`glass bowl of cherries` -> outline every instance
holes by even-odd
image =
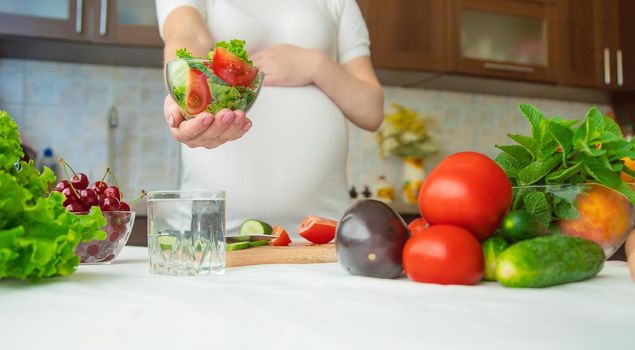
[[[82,264],[109,264],[116,258],[128,241],[134,224],[135,212],[130,210],[130,205],[124,200],[116,179],[108,167],[102,179],[91,184],[85,173],[77,173],[61,158],[62,166],[68,178],[57,183],[54,190],[63,193],[66,198],[63,204],[68,211],[78,215],[86,214],[92,206],[99,206],[106,220],[106,224],[102,229],[107,235],[106,239],[79,243],[75,250],[75,254],[79,257]],[[114,181],[115,185],[108,185],[104,180],[109,175]],[[143,189],[141,195],[135,199],[132,203],[145,195]],[[70,178],[67,168],[73,173]]]

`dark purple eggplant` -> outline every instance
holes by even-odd
[[[380,201],[367,199],[358,201],[347,210],[337,226],[336,235],[336,253],[339,264],[351,274],[379,278],[396,278],[400,276],[402,271],[402,250],[409,236],[409,231],[404,221],[392,208]]]

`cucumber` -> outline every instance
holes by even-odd
[[[594,242],[577,237],[556,235],[552,235],[523,241],[512,245],[499,256],[496,271],[496,279],[503,285],[507,287],[535,288],[555,285],[578,281],[590,278],[599,273],[603,266],[605,258],[602,248]]]
[[[513,242],[516,242],[541,236],[550,234],[549,228],[541,222],[536,219],[533,215],[526,211],[522,210],[517,210],[509,213],[503,219],[501,227],[502,227],[504,237]]]
[[[230,243],[226,244],[226,251],[232,251],[246,249],[250,247],[250,242],[237,242],[233,243]]]
[[[272,226],[265,222],[259,220],[253,219],[249,219],[242,223],[239,231],[239,235],[247,235],[268,234],[272,234]]]
[[[496,277],[495,273],[499,255],[506,249],[508,248],[510,244],[504,237],[500,236],[494,236],[489,238],[483,242],[482,246],[484,253],[485,263],[484,276],[484,280],[491,281],[495,281]]]
[[[248,242],[250,248],[255,247],[257,247],[269,245],[270,242],[267,240],[259,240],[257,241],[252,241]]]

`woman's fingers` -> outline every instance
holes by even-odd
[[[170,97],[172,96],[167,95],[164,102],[164,116],[169,127],[174,128],[178,127],[184,119],[183,114],[182,116],[181,110],[177,103]]]
[[[252,123],[245,115],[243,111],[235,111],[223,110],[216,114],[214,121],[208,129],[195,138],[186,143],[189,147],[204,147],[209,149],[217,147],[229,141],[235,140],[243,136],[251,127]]]
[[[178,126],[170,129],[174,138],[178,141],[183,142],[192,140],[208,129],[213,122],[215,118],[211,114],[206,112],[202,112],[191,119],[182,121]]]

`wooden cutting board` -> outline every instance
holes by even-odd
[[[324,263],[331,263],[336,261],[335,247],[332,243],[321,245],[303,245],[283,247],[269,246],[258,247],[241,250],[227,252],[226,267],[234,267],[265,264],[301,264]]]

